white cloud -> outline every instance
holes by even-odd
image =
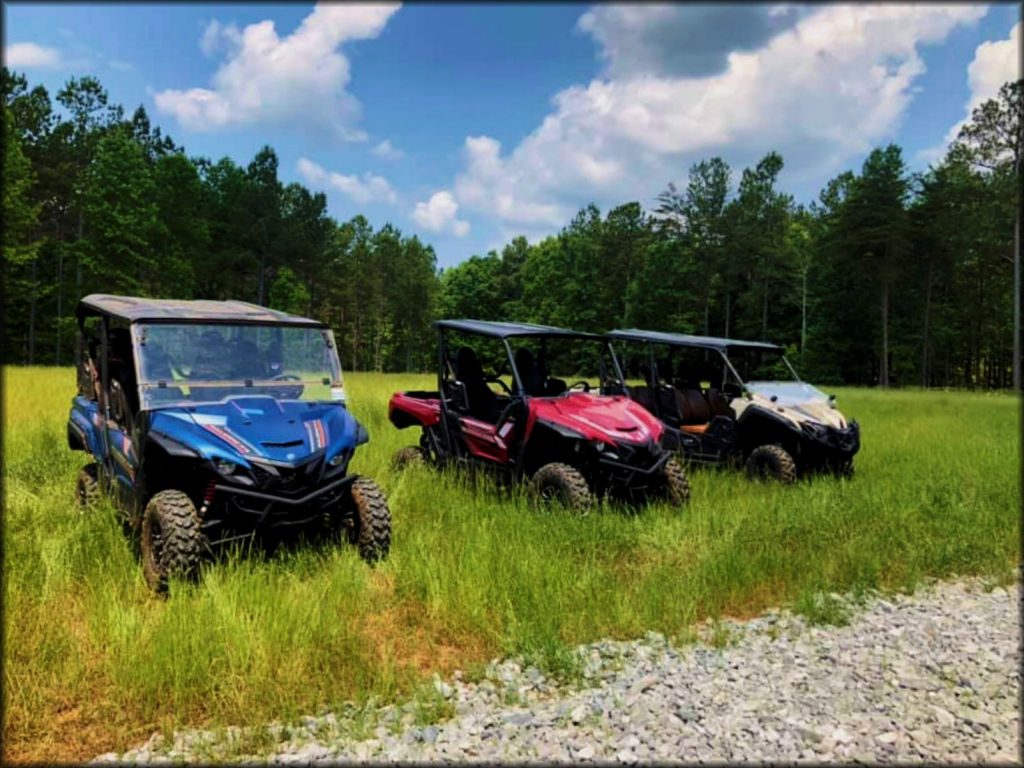
[[[270,125],[351,140],[365,140],[367,134],[353,127],[359,120],[361,109],[357,100],[345,89],[350,79],[349,61],[338,49],[346,41],[378,37],[398,4],[351,4],[318,4],[293,33],[280,39],[273,21],[267,20],[246,26],[243,30],[212,20],[200,39],[200,48],[208,57],[224,50],[226,57],[212,78],[211,88],[161,91],[155,95],[156,106],[163,112],[174,115],[185,128],[197,131],[213,131],[253,125]]]
[[[399,160],[404,156],[404,152],[392,145],[390,141],[386,139],[377,144],[371,151],[371,153],[384,159],[389,160]]]
[[[366,204],[376,202],[397,203],[397,195],[387,180],[383,177],[367,172],[360,177],[327,171],[317,164],[305,158],[300,158],[297,164],[297,171],[309,185],[323,189],[329,188],[341,192],[359,204]]]
[[[926,70],[918,52],[919,45],[941,42],[955,26],[976,22],[987,10],[977,5],[821,5],[754,51],[728,53],[726,69],[709,77],[677,76],[639,72],[567,88],[554,96],[554,109],[535,130],[503,157],[500,144],[488,136],[468,137],[465,142],[465,170],[455,178],[455,197],[466,207],[490,213],[507,223],[560,227],[584,203],[615,204],[634,199],[647,203],[670,180],[683,181],[690,164],[719,153],[735,167],[752,163],[775,148],[785,157],[790,182],[837,171],[841,164],[894,135],[912,96],[915,79]],[[648,12],[656,17],[664,11],[656,6]],[[636,6],[629,13],[642,13],[648,6]]]
[[[986,41],[977,46],[974,57],[967,68],[967,77],[970,93],[966,103],[964,117],[951,127],[940,145],[919,151],[915,157],[922,162],[935,163],[941,160],[975,109],[987,100],[997,97],[1000,87],[1008,81],[1013,81],[1021,77],[1019,62],[1021,23],[1017,22],[1011,30],[1007,39],[994,41]]]
[[[4,51],[4,62],[10,68],[53,68],[59,66],[61,62],[60,52],[55,48],[40,46],[33,43],[15,43],[6,47]]]
[[[998,95],[999,88],[1008,81],[1015,81],[1021,77],[1019,61],[1021,28],[1021,22],[1017,22],[1011,30],[1008,38],[1004,40],[984,42],[977,47],[974,58],[968,67],[968,82],[971,89],[971,96],[967,106],[969,111],[980,105],[985,101]]]
[[[411,216],[417,224],[432,232],[438,233],[449,232],[457,237],[463,237],[468,234],[470,227],[469,222],[455,218],[460,205],[449,190],[442,190],[433,194],[427,202],[417,202]]]

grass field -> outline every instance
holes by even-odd
[[[1020,560],[1019,401],[1014,395],[838,389],[838,407],[862,423],[862,447],[851,482],[825,478],[787,488],[749,483],[738,474],[691,471],[692,502],[683,509],[652,505],[637,516],[612,508],[585,517],[534,512],[522,497],[421,468],[393,474],[388,463],[393,451],[418,439],[418,430],[395,430],[386,419],[386,400],[395,389],[430,388],[429,375],[347,374],[350,409],[368,428],[372,440],[355,455],[353,470],[376,478],[388,494],[393,516],[393,555],[376,570],[363,565],[352,548],[287,551],[273,558],[233,556],[206,569],[199,584],[162,599],[151,596],[111,508],[81,515],[71,500],[76,473],[86,458],[66,447],[65,422],[74,384],[73,369],[9,368],[4,370],[3,759],[86,761],[102,751],[127,749],[157,729],[283,721],[328,705],[408,696],[432,674],[468,669],[502,654],[524,654],[549,671],[571,673],[568,648],[601,637],[628,638],[650,629],[683,638],[698,619],[751,615],[771,605],[790,604],[821,619],[835,619],[816,594],[870,588],[909,590],[921,577],[979,573],[1000,582]]]

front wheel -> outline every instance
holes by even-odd
[[[748,478],[753,480],[764,479],[773,479],[784,485],[792,484],[796,478],[796,465],[790,454],[780,446],[774,445],[762,445],[752,451],[746,463],[746,473]]]
[[[531,482],[533,492],[542,505],[560,504],[573,511],[585,512],[594,506],[596,499],[583,475],[575,468],[564,463],[552,462],[541,467],[534,475]]]
[[[100,490],[98,472],[98,466],[95,462],[89,464],[82,468],[76,481],[75,496],[76,503],[83,511],[95,507],[99,500]]]
[[[163,490],[154,495],[145,508],[142,519],[140,545],[144,575],[149,586],[157,592],[166,592],[168,579],[175,576],[194,578],[198,572],[202,552],[203,536],[195,507],[190,499],[185,493],[175,490]]]
[[[687,503],[690,498],[690,487],[687,476],[683,467],[675,458],[670,458],[661,469],[662,482],[661,495],[670,503],[678,505]]]
[[[353,482],[349,491],[349,499],[354,511],[353,525],[349,530],[349,541],[357,546],[360,556],[366,561],[372,563],[385,559],[389,553],[391,538],[391,514],[384,494],[372,479],[358,476]]]

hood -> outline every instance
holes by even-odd
[[[342,405],[317,402],[281,401],[268,397],[234,397],[223,402],[153,411],[150,432],[169,438],[207,459],[218,458],[246,464],[248,459],[262,459],[293,465],[301,464],[315,455],[323,455],[329,458],[354,446],[366,432]]]
[[[532,419],[563,427],[578,433],[588,440],[599,439],[609,443],[623,442],[641,444],[659,440],[663,431],[663,425],[644,408],[630,399],[621,395],[609,396],[587,393],[572,393],[550,398],[531,398],[530,405]]]
[[[757,405],[776,414],[797,426],[802,422],[811,421],[841,429],[846,427],[847,423],[842,413],[831,404],[824,392],[805,382],[765,381],[748,382],[747,386],[753,396],[751,400],[741,397],[734,400],[732,404],[738,415],[740,411],[748,405]],[[770,400],[772,395],[777,396],[775,403]]]

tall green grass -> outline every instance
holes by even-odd
[[[152,597],[110,505],[84,515],[72,505],[73,480],[86,457],[66,448],[65,421],[75,380],[71,369],[9,368],[4,370],[4,758],[86,760],[101,751],[126,749],[158,728],[258,723],[288,718],[346,701],[386,700],[408,695],[429,675],[477,665],[498,654],[521,653],[552,672],[570,673],[569,648],[600,637],[631,637],[650,630],[685,637],[697,619],[749,615],[782,602],[813,611],[818,593],[876,588],[910,590],[921,577],[979,573],[1000,581],[1019,560],[1019,399],[1010,395],[839,389],[839,407],[862,423],[863,444],[851,482],[825,477],[788,488],[749,483],[737,473],[692,470],[692,502],[682,510],[654,504],[636,515],[610,506],[586,517],[535,512],[519,491],[500,491],[482,481],[415,468],[397,474],[389,468],[392,452],[419,439],[417,430],[397,431],[387,420],[387,399],[394,390],[430,388],[431,376],[347,374],[350,407],[372,435],[353,460],[353,470],[376,478],[387,492],[394,520],[391,559],[371,570],[350,547],[290,548],[271,558],[238,551],[211,565],[195,586],[177,585],[168,600]]]

